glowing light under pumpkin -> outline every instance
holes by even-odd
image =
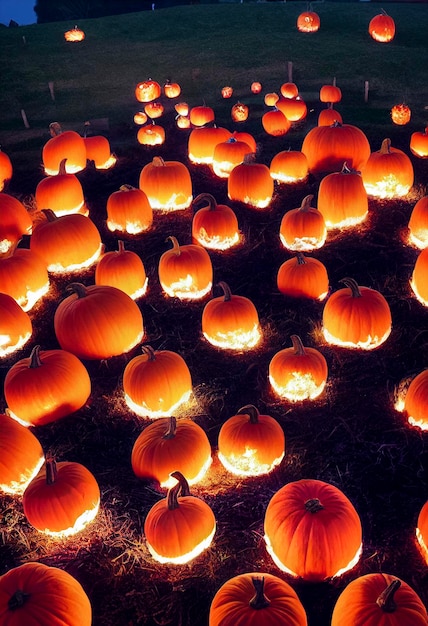
[[[217,331],[215,335],[209,335],[205,332],[203,333],[208,342],[217,347],[232,350],[243,350],[255,347],[260,341],[262,336],[259,324],[255,324],[253,328],[246,332],[239,329],[233,331],[225,332]]]
[[[323,391],[325,387],[326,381],[324,381],[318,386],[310,373],[303,374],[299,372],[293,372],[291,377],[283,385],[279,384],[270,374],[269,380],[272,387],[278,396],[282,397],[294,402],[308,399],[312,400],[318,397]]]
[[[212,542],[213,538],[215,534],[216,528],[214,528],[208,537],[207,537],[201,542],[192,550],[186,554],[175,557],[171,557],[165,556],[158,554],[152,546],[147,542],[147,546],[153,558],[157,561],[163,564],[167,563],[178,564],[184,564],[190,562],[198,556],[204,551],[209,548]]]
[[[163,409],[156,411],[150,410],[144,402],[142,405],[136,403],[130,398],[128,394],[125,394],[125,401],[127,405],[133,412],[142,417],[147,417],[154,419],[171,416],[175,414],[182,405],[189,401],[191,393],[191,391],[186,391],[180,399],[172,406],[167,406]],[[158,402],[162,403],[164,399],[160,398]]]
[[[311,237],[295,238],[291,245],[281,233],[280,235],[280,239],[283,246],[290,250],[295,251],[303,252],[321,248],[324,244],[326,240],[327,236],[327,231],[326,229],[324,237],[320,239],[316,237]]]
[[[425,542],[421,532],[419,528],[416,528],[416,538],[420,548],[422,555],[428,565],[428,547]]]
[[[237,455],[233,454],[228,457],[219,452],[218,457],[225,469],[234,474],[240,476],[258,476],[270,473],[273,469],[279,465],[284,457],[285,452],[279,457],[273,460],[271,464],[264,464],[259,462],[257,456],[258,452],[257,449],[253,449],[246,447],[245,452],[241,455]]]
[[[148,283],[148,278],[147,276],[142,287],[136,290],[134,293],[130,294],[130,297],[134,300],[135,300],[145,295],[147,291]]]
[[[100,504],[100,499],[95,503],[94,507],[83,512],[76,520],[73,526],[68,528],[61,531],[52,531],[48,529],[45,529],[41,532],[55,538],[64,538],[72,536],[85,529],[88,524],[93,521],[98,513]]]
[[[96,252],[92,256],[81,263],[76,263],[65,266],[60,263],[54,263],[50,264],[47,268],[48,272],[55,273],[62,273],[75,272],[89,267],[95,263],[99,258],[103,251],[103,245],[101,242]]]
[[[387,176],[385,176],[380,180],[375,183],[364,183],[364,186],[368,195],[383,199],[388,199],[407,196],[411,188],[411,185],[403,185],[394,173]]]
[[[23,347],[31,337],[33,333],[29,332],[25,335],[21,335],[18,340],[15,344],[11,344],[12,339],[10,335],[0,334],[0,358],[5,357]]]
[[[166,292],[168,296],[176,297],[182,300],[194,300],[201,299],[207,295],[212,289],[212,282],[210,281],[205,288],[199,289],[194,282],[194,278],[189,274],[188,275],[179,280],[169,284],[162,284],[162,289]]]
[[[107,225],[108,229],[112,232],[116,231],[125,232],[132,235],[139,234],[147,230],[148,230],[146,223],[142,224],[141,222],[135,222],[127,221],[124,229],[122,223],[118,223],[111,219],[107,219]]]
[[[184,197],[182,193],[172,194],[167,200],[160,202],[157,196],[151,196],[147,192],[148,199],[151,206],[153,210],[159,210],[167,212],[172,211],[183,210],[189,207],[193,199],[192,195]]]
[[[230,248],[239,243],[241,239],[239,233],[235,233],[232,237],[210,236],[208,234],[204,228],[201,228],[195,237],[199,244],[207,248],[217,250],[225,250]]]
[[[13,495],[22,495],[29,483],[36,477],[43,465],[45,460],[42,455],[37,464],[33,469],[29,468],[28,467],[27,472],[21,474],[18,479],[7,484],[0,484],[0,491]]]
[[[428,306],[428,302],[420,293],[413,278],[412,278],[410,282],[410,285],[413,292],[419,302],[424,306]]]
[[[96,165],[96,169],[99,170],[105,170],[109,169],[115,165],[117,161],[117,159],[115,155],[111,154],[103,163],[97,163]]]
[[[368,215],[368,210],[364,215],[356,217],[349,217],[345,219],[340,222],[331,222],[326,218],[325,222],[328,229],[346,229],[360,224],[365,221]]]
[[[391,332],[391,328],[388,328],[384,335],[382,337],[374,336],[369,335],[365,341],[361,341],[357,343],[349,342],[342,341],[331,334],[323,327],[323,334],[326,341],[330,344],[336,345],[341,347],[358,349],[371,350],[376,348],[383,344],[389,336]]]
[[[42,297],[48,293],[50,285],[49,279],[45,284],[36,291],[28,290],[25,295],[17,299],[18,304],[22,307],[22,309],[26,312],[30,311],[33,307]]]
[[[209,455],[206,460],[206,461],[200,470],[197,475],[192,478],[188,478],[186,479],[189,485],[190,486],[201,482],[205,476],[212,463],[212,457],[213,456]],[[160,483],[160,487],[169,489],[178,483],[177,481],[171,474],[168,479]]]
[[[272,547],[269,537],[265,533],[264,538],[266,544],[266,548],[272,559],[279,569],[287,573],[296,578],[298,577],[298,574],[286,567],[280,560],[277,556]],[[351,570],[359,562],[362,552],[363,547],[361,543],[355,555],[347,565],[337,571],[331,578],[336,578]]]
[[[419,228],[417,232],[417,236],[414,232],[409,232],[408,239],[408,243],[420,249],[425,249],[428,245],[428,229],[423,229]]]

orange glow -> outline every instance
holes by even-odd
[[[428,301],[420,294],[413,278],[412,278],[410,282],[410,285],[413,292],[419,302],[424,306],[428,306]]]
[[[153,210],[159,210],[167,212],[172,211],[183,210],[189,207],[193,198],[192,194],[184,198],[183,193],[172,193],[169,198],[160,199],[156,196],[151,196],[149,192],[146,192],[148,197],[149,202]]]
[[[117,158],[112,154],[102,163],[97,163],[95,167],[96,167],[97,170],[105,170],[109,169],[115,165],[117,161]]]
[[[225,332],[217,331],[215,335],[209,335],[205,332],[203,333],[206,339],[213,345],[220,348],[239,351],[255,347],[260,341],[262,336],[259,324],[255,324],[253,328],[246,332],[240,329]]]
[[[388,199],[407,196],[412,186],[409,184],[405,185],[401,183],[399,177],[391,173],[375,183],[370,184],[364,182],[364,186],[368,195],[383,199]]]
[[[324,381],[318,386],[310,373],[303,374],[299,372],[293,372],[286,382],[281,385],[270,375],[269,378],[270,383],[274,391],[281,397],[294,402],[305,400],[312,400],[318,397],[323,391],[325,387],[326,381]]]
[[[66,41],[71,42],[78,42],[83,41],[85,37],[85,33],[80,29],[75,26],[74,28],[69,30],[64,33],[64,37]]]
[[[233,237],[209,236],[205,229],[201,228],[197,234],[195,234],[195,238],[199,244],[206,248],[210,249],[219,250],[225,250],[230,248],[239,243],[241,239],[239,233],[235,233]]]
[[[85,529],[88,524],[94,520],[99,510],[100,500],[98,500],[92,509],[89,509],[83,512],[76,520],[73,526],[63,530],[64,531],[50,531],[49,529],[45,529],[42,531],[43,533],[56,538],[64,538],[72,536]]]
[[[11,482],[7,484],[0,484],[0,491],[13,495],[22,495],[28,485],[37,475],[42,467],[44,463],[44,458],[42,454],[37,464],[34,468],[28,468],[26,473],[21,474],[18,480]]]
[[[226,458],[220,451],[218,457],[225,469],[234,474],[240,476],[258,476],[270,473],[273,469],[279,465],[284,457],[285,452],[279,457],[274,460],[270,465],[259,463],[257,456],[258,452],[257,449],[251,449],[247,446],[244,455],[237,455],[233,454]]]
[[[177,557],[165,556],[158,554],[153,547],[147,541],[147,546],[153,558],[157,561],[163,564],[168,563],[176,564],[178,565],[187,563],[191,561],[201,554],[204,551],[209,548],[211,544],[216,531],[216,527],[214,527],[211,533],[207,537],[188,553]]]
[[[283,246],[290,250],[303,252],[321,248],[324,244],[326,240],[327,236],[327,230],[326,228],[324,236],[321,240],[317,237],[309,237],[295,238],[292,243],[287,242],[286,238],[280,233],[280,239]]]
[[[22,309],[26,312],[30,311],[33,307],[42,297],[48,293],[50,285],[49,280],[39,289],[35,291],[28,290],[25,295],[17,299],[18,304],[22,307]]]
[[[391,332],[391,328],[388,328],[384,335],[381,337],[376,336],[372,337],[369,335],[365,341],[361,341],[357,343],[349,342],[344,342],[337,338],[332,335],[324,328],[323,333],[325,339],[327,343],[347,348],[353,348],[367,350],[371,350],[376,348],[383,344],[389,336]]]
[[[80,263],[76,263],[65,266],[60,263],[54,263],[50,264],[47,268],[48,272],[55,274],[73,272],[75,272],[85,268],[87,268],[94,264],[99,258],[103,251],[103,245],[104,244],[100,243],[99,247],[93,255],[89,258]]]
[[[368,215],[368,210],[364,215],[360,216],[353,217],[349,217],[339,222],[332,222],[327,219],[325,221],[327,229],[346,229],[360,224],[365,221]]]
[[[12,339],[10,335],[0,334],[0,358],[5,357],[14,352],[22,348],[32,336],[32,332],[29,332],[25,335],[21,335],[15,343],[16,344],[11,344]]]
[[[112,232],[116,231],[125,232],[132,235],[139,234],[147,230],[148,230],[146,221],[143,223],[139,221],[135,222],[127,221],[124,229],[123,224],[115,222],[113,219],[107,219],[107,225],[108,229]]]
[[[212,280],[203,289],[199,289],[197,284],[194,281],[194,277],[187,273],[187,276],[175,282],[173,282],[167,285],[162,282],[162,288],[168,296],[178,298],[181,300],[196,300],[204,298],[212,290]]]
[[[136,403],[125,393],[125,401],[127,405],[133,412],[142,417],[147,417],[153,419],[155,419],[174,415],[183,404],[189,401],[191,393],[191,390],[184,393],[182,397],[172,406],[167,406],[163,409],[156,411],[150,410],[144,402],[142,405]],[[162,398],[160,398],[158,402],[162,403]]]
[[[206,460],[206,461],[200,470],[197,475],[192,478],[186,478],[187,481],[190,486],[199,483],[203,480],[209,469],[211,465],[213,460],[211,455],[209,455]],[[163,488],[169,489],[175,485],[177,481],[171,474],[168,479],[160,483],[160,486]]]
[[[422,555],[424,559],[428,566],[428,547],[425,542],[421,532],[419,528],[416,528],[416,538]]]

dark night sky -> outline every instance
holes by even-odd
[[[35,23],[37,19],[33,9],[36,0],[0,0],[0,23],[8,25],[11,19],[21,25],[26,25]]]

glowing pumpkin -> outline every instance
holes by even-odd
[[[360,518],[353,505],[343,492],[333,485],[319,480],[311,479],[302,479],[285,485],[273,495],[267,507],[264,520],[265,541],[267,549],[277,566],[293,576],[302,578],[307,581],[318,582],[341,575],[356,565],[360,557],[362,548],[362,530]]]
[[[114,166],[116,162],[116,157],[112,154],[109,141],[107,138],[101,135],[92,135],[86,136],[85,134],[84,141],[86,149],[87,160],[93,163],[97,170],[107,170]]]
[[[362,174],[363,183],[368,195],[379,198],[396,198],[406,196],[413,185],[414,179],[414,174],[413,165],[409,157],[401,150],[391,146],[391,140],[388,138],[383,140],[380,150],[371,153],[369,158],[361,170]]]
[[[7,185],[12,177],[13,172],[13,168],[12,163],[9,156],[4,152],[0,148],[0,192],[4,190]]]
[[[409,123],[411,118],[411,110],[409,106],[403,103],[394,105],[391,109],[391,118],[394,124],[399,125],[405,125]]]
[[[176,471],[171,476],[177,480],[177,484],[169,489],[167,497],[159,501],[149,510],[144,523],[144,532],[148,548],[154,559],[162,563],[182,564],[192,561],[210,546],[216,530],[216,521],[212,509],[202,500],[191,495],[186,478],[180,472]]]
[[[417,131],[411,134],[410,141],[410,149],[411,153],[417,157],[424,158],[428,157],[428,128],[427,126],[423,132]]]
[[[230,200],[242,202],[245,204],[261,209],[268,207],[272,199],[274,191],[274,182],[270,175],[270,171],[268,166],[262,163],[251,162],[251,158],[244,157],[244,162],[234,167],[229,176],[228,180],[227,193]]]
[[[23,203],[16,198],[4,192],[0,194],[0,256],[8,253],[17,246],[22,237],[32,233],[33,225],[32,218]]]
[[[64,32],[64,37],[67,42],[80,42],[84,40],[85,38],[85,34],[83,30],[77,27],[77,25],[73,28]]]
[[[262,415],[254,405],[245,405],[236,414],[226,420],[221,427],[218,438],[218,458],[226,469],[232,473],[242,476],[257,476],[269,473],[280,464],[285,454],[285,438],[283,430],[278,421],[269,415]]]
[[[206,127],[195,128],[190,132],[188,140],[188,156],[190,161],[195,164],[212,164],[214,151],[217,144],[227,141],[232,135],[230,131],[223,127],[211,126]]]
[[[6,293],[0,293],[0,358],[6,357],[20,349],[28,342],[32,335],[32,322],[29,316],[12,296]]]
[[[249,111],[249,107],[245,104],[238,101],[238,102],[233,105],[231,109],[231,117],[234,122],[244,122],[248,119]]]
[[[145,192],[153,210],[172,211],[179,210],[183,210],[189,207],[193,199],[192,192],[192,182],[189,170],[186,165],[178,161],[166,161],[158,156],[153,158],[152,162],[146,164],[140,172],[139,181],[139,188]]]
[[[207,251],[203,247],[194,244],[180,245],[175,237],[171,236],[167,238],[172,242],[173,247],[161,255],[158,266],[159,281],[164,292],[171,297],[176,297],[183,300],[195,300],[203,298],[212,290],[213,270],[211,259]]]
[[[328,107],[320,111],[318,118],[318,126],[330,126],[336,123],[344,124],[343,123],[342,115],[334,108],[332,103],[328,103]]]
[[[143,111],[138,111],[140,112],[135,113],[133,119],[135,124],[139,125],[143,125],[147,122],[148,118],[147,114]]]
[[[100,285],[108,285],[119,288],[126,293],[134,300],[139,298],[146,294],[148,282],[148,279],[142,259],[137,253],[130,250],[126,250],[124,242],[119,239],[118,246],[118,250],[104,253],[97,263],[95,270],[95,284]]]
[[[306,180],[309,172],[307,158],[301,151],[293,150],[285,150],[279,152],[273,156],[269,167],[271,177],[279,183],[293,183]]]
[[[61,127],[57,122],[53,122],[49,126],[51,137],[44,145],[42,151],[42,159],[45,173],[49,175],[55,175],[59,173],[61,162],[66,158],[66,163],[65,168],[67,173],[76,173],[86,168],[87,161],[86,148],[83,137],[76,132],[71,130],[63,132]]]
[[[324,264],[316,258],[305,256],[302,253],[298,252],[295,257],[283,262],[280,267],[277,274],[277,285],[280,292],[286,296],[322,300],[327,296],[329,288],[329,280],[327,270]]]
[[[178,97],[181,93],[181,87],[178,83],[167,80],[165,83],[163,88],[165,96],[170,99],[173,99]]]
[[[221,89],[221,93],[222,97],[226,99],[232,97],[233,93],[233,88],[230,86],[225,86]]]
[[[214,149],[212,161],[213,172],[220,178],[228,178],[233,168],[237,165],[241,164],[244,160],[246,155],[251,153],[251,149],[249,145],[243,141],[238,140],[233,136],[225,141],[217,144]]]
[[[418,515],[416,527],[416,538],[422,555],[427,565],[428,565],[428,501],[424,503],[424,504],[420,510]]]
[[[320,27],[320,17],[315,11],[308,10],[299,14],[297,21],[297,28],[299,32],[308,33],[312,33],[318,31]]]
[[[165,141],[165,130],[163,126],[152,121],[153,123],[142,126],[138,129],[137,136],[137,140],[139,144],[152,146],[157,145],[162,145]]]
[[[279,234],[282,245],[286,248],[293,251],[309,251],[320,248],[324,245],[327,235],[327,229],[323,215],[315,207],[311,206],[313,195],[308,195],[303,199],[300,207],[287,211],[281,219]]]
[[[45,261],[35,252],[32,249],[11,247],[5,256],[0,257],[0,292],[12,296],[24,311],[28,312],[35,306],[38,301],[46,295],[49,290],[50,283]]]
[[[395,35],[396,28],[394,19],[390,16],[382,9],[382,12],[371,19],[369,23],[368,31],[371,37],[377,42],[386,43],[392,41]]]
[[[66,160],[63,160],[60,165],[59,173],[41,180],[36,187],[35,195],[35,199],[38,210],[48,209],[52,210],[57,217],[72,213],[81,213],[87,216],[89,212],[86,206],[82,186],[79,180],[75,174],[68,174],[65,168]]]
[[[405,394],[402,410],[406,413],[408,421],[411,425],[424,431],[428,430],[428,370],[423,370],[412,379]]]
[[[271,110],[264,113],[261,120],[263,128],[267,134],[274,136],[281,136],[286,134],[289,130],[291,126],[291,122],[287,118],[282,111],[275,107],[275,108]]]
[[[208,249],[221,250],[228,249],[238,244],[241,239],[237,217],[232,208],[224,204],[218,204],[213,196],[207,192],[199,195],[193,200],[193,206],[204,200],[207,204],[195,212],[192,222],[192,237],[195,242]]]
[[[201,127],[214,121],[215,117],[214,110],[210,107],[205,105],[197,106],[191,108],[189,112],[190,121],[193,126]]]
[[[302,120],[306,117],[307,113],[307,106],[304,100],[299,96],[295,98],[280,98],[276,103],[276,108],[280,110],[286,117],[290,122],[297,122]]]
[[[280,89],[281,95],[285,98],[295,98],[299,95],[298,88],[296,84],[292,82],[286,82],[281,85]]]
[[[306,400],[313,400],[321,394],[325,387],[328,375],[328,366],[325,358],[316,348],[304,347],[300,337],[296,335],[291,335],[292,347],[280,350],[273,356],[269,364],[269,381],[272,388],[279,397],[294,402]]]
[[[340,102],[342,98],[342,94],[341,89],[334,84],[330,85],[324,85],[321,87],[319,96],[321,102],[326,103],[335,103]]]
[[[323,177],[319,185],[317,207],[320,212],[323,216],[328,229],[345,228],[352,227],[364,221],[368,215],[368,199],[366,190],[360,173],[347,167],[345,162],[341,171],[331,173]]]
[[[260,82],[256,81],[255,81],[251,83],[250,89],[253,94],[259,94],[262,90],[262,85]]]
[[[156,81],[150,78],[145,81],[140,82],[136,85],[135,90],[135,96],[138,101],[147,103],[155,100],[161,96],[161,88],[160,84]]]
[[[164,112],[164,107],[162,103],[157,101],[155,102],[151,102],[147,103],[144,107],[144,111],[146,114],[150,119],[154,119],[158,118],[162,116]]]
[[[409,235],[409,239],[412,244],[421,249],[428,247],[428,194],[419,199],[414,206],[411,213],[408,223]]]
[[[153,222],[153,211],[145,192],[130,185],[122,185],[118,190],[114,192],[108,197],[106,206],[107,214],[107,227],[112,232],[116,231],[136,235],[149,230]]]

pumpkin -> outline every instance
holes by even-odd
[[[410,139],[410,149],[411,153],[417,157],[424,158],[428,157],[428,128],[427,126],[423,132],[417,131],[412,133]]]
[[[285,98],[296,98],[299,94],[298,88],[296,84],[293,82],[286,82],[281,85],[280,90],[281,95]]]
[[[20,349],[28,342],[32,335],[32,322],[30,317],[12,296],[6,293],[0,293],[0,358],[6,357]]]
[[[299,335],[291,335],[292,347],[283,349],[275,353],[269,364],[269,381],[272,388],[279,397],[294,402],[305,400],[313,400],[321,394],[325,387],[328,375],[328,366],[325,358],[319,350],[311,347],[304,347]]]
[[[327,107],[320,111],[318,118],[318,126],[329,126],[333,125],[337,123],[343,124],[343,120],[341,114],[334,108],[332,103],[329,103]]]
[[[322,178],[319,185],[317,207],[324,218],[327,229],[344,228],[352,227],[364,221],[368,215],[368,200],[367,193],[360,172],[350,169],[345,162],[341,171],[331,173]]]
[[[138,129],[137,136],[137,140],[139,144],[152,146],[157,145],[162,145],[165,141],[165,131],[164,127],[152,121],[153,123],[142,126]]]
[[[314,174],[326,172],[340,171],[345,161],[350,169],[360,170],[365,165],[371,153],[370,144],[364,132],[357,127],[349,124],[342,124],[338,121],[330,126],[317,126],[313,128],[305,135],[301,149],[308,159],[309,171]]]
[[[392,41],[395,35],[396,28],[394,19],[390,16],[382,9],[382,12],[371,19],[369,23],[368,31],[370,35],[375,41],[385,43]]]
[[[282,111],[275,107],[275,108],[263,114],[262,119],[262,124],[263,128],[267,134],[274,136],[281,136],[287,133],[291,126],[291,122],[287,118]]]
[[[106,359],[128,352],[143,340],[144,330],[142,314],[138,306],[126,293],[114,287],[102,285],[92,285],[87,287],[80,283],[71,283],[66,290],[71,293],[59,303],[54,315],[54,331],[61,348],[70,352],[82,359]]]
[[[90,266],[97,261],[102,252],[102,245],[101,236],[94,222],[88,217],[79,213],[69,214],[58,216],[49,209],[43,209],[46,220],[37,224],[30,240],[30,250],[37,254],[45,263],[49,272],[54,274],[66,272],[75,272]]]
[[[139,255],[135,252],[125,249],[124,241],[118,240],[118,250],[104,253],[97,263],[95,270],[95,285],[109,285],[122,290],[135,300],[145,295],[147,291],[148,279],[143,262]]]
[[[320,27],[320,17],[316,12],[309,10],[299,13],[297,20],[297,28],[299,32],[308,33],[312,33],[318,31]]]
[[[13,172],[13,168],[12,163],[9,156],[4,152],[0,148],[0,193],[5,189],[9,182],[12,177]]]
[[[221,90],[221,92],[222,98],[227,99],[233,96],[233,88],[230,86],[224,86]]]
[[[67,173],[77,173],[85,168],[87,163],[86,147],[83,137],[73,130],[63,131],[61,127],[56,121],[50,124],[51,137],[44,145],[42,151],[42,159],[45,173],[49,175],[55,175],[59,173],[61,162],[66,159],[65,169]]]
[[[184,102],[180,102],[174,105],[174,107],[175,111],[180,115],[184,116],[188,116],[189,114],[189,107],[188,103]]]
[[[89,212],[86,206],[82,186],[76,175],[66,173],[65,166],[66,160],[61,161],[59,173],[41,180],[36,187],[35,195],[35,199],[38,210],[49,209],[53,211],[57,217],[72,213],[81,213],[87,216]]]
[[[190,121],[193,126],[201,127],[214,121],[215,117],[214,111],[211,107],[204,105],[196,106],[191,108],[189,112]]]
[[[101,135],[93,135],[87,136],[85,135],[84,140],[86,151],[87,160],[93,163],[97,170],[107,170],[114,166],[116,162],[116,157],[112,154],[109,141],[107,138]]]
[[[155,350],[149,345],[142,347],[142,354],[134,357],[126,365],[123,375],[123,389],[126,402],[133,412],[144,417],[156,418],[165,417],[173,414],[185,403],[189,400],[192,390],[192,381],[189,369],[184,359],[177,353],[167,350]]]
[[[154,559],[162,563],[169,563],[178,564],[187,563],[197,557],[210,546],[216,530],[216,521],[212,509],[202,500],[190,494],[188,482],[181,472],[174,471],[171,476],[177,480],[176,484],[169,489],[167,497],[160,500],[152,506],[145,519],[144,530],[147,546]]]
[[[428,195],[427,195],[420,198],[413,207],[408,223],[409,237],[410,242],[418,248],[422,249],[428,246]]]
[[[167,98],[172,99],[177,98],[181,93],[181,87],[178,83],[167,80],[164,85],[163,87],[164,93]]]
[[[420,510],[418,515],[416,527],[416,539],[422,555],[427,565],[428,565],[428,501],[424,503],[424,504]]]
[[[252,301],[244,296],[232,294],[227,282],[221,281],[219,285],[223,292],[223,296],[212,298],[204,307],[202,314],[202,332],[207,341],[218,348],[241,351],[255,347],[262,337],[257,309]]]
[[[285,150],[277,153],[272,158],[269,169],[272,178],[279,183],[293,183],[306,180],[309,172],[307,158],[301,151],[295,150]]]
[[[327,235],[327,229],[323,215],[315,207],[311,206],[313,195],[308,195],[303,199],[300,207],[287,211],[281,219],[279,234],[282,245],[286,248],[293,251],[309,251],[320,248],[324,245]]]
[[[83,30],[77,27],[77,25],[71,29],[64,32],[64,37],[67,42],[79,42],[84,40],[85,38],[85,34]]]
[[[211,445],[205,432],[197,423],[192,420],[184,418],[178,420],[174,417],[159,419],[145,427],[136,440],[132,448],[131,461],[133,472],[138,478],[158,481],[161,487],[170,488],[177,482],[170,474],[176,470],[186,475],[189,485],[198,483],[202,480],[212,462]]]
[[[164,112],[164,107],[162,103],[157,101],[155,102],[151,102],[147,103],[144,107],[144,111],[146,114],[150,119],[154,119],[158,118],[162,116]]]
[[[178,161],[166,161],[158,156],[153,158],[152,162],[148,163],[142,168],[139,178],[139,188],[145,192],[153,210],[172,211],[185,209],[189,207],[193,199],[192,192],[192,182],[189,170],[184,164]]]
[[[355,508],[343,492],[334,485],[316,479],[301,479],[287,484],[274,493],[268,504],[264,519],[265,539],[267,550],[278,567],[291,575],[309,581],[318,582],[341,575],[356,565],[360,557],[362,546],[362,532],[361,521]]]
[[[172,242],[173,247],[161,255],[158,266],[159,281],[164,292],[171,297],[176,297],[183,300],[197,300],[204,297],[212,290],[213,270],[211,259],[207,251],[203,247],[194,244],[180,245],[175,237],[171,236],[167,238]]]
[[[244,162],[234,167],[229,176],[228,181],[227,190],[228,198],[233,201],[238,201],[256,208],[261,209],[268,207],[272,199],[274,191],[274,182],[270,175],[270,171],[268,166],[262,163],[251,162],[251,157],[245,157]]]
[[[135,96],[138,101],[146,103],[155,100],[161,96],[161,88],[160,84],[156,81],[150,78],[146,80],[138,83],[135,88]]]
[[[4,395],[11,416],[26,426],[38,426],[56,421],[77,411],[85,405],[91,393],[91,382],[88,372],[83,364],[74,354],[60,349],[41,350],[38,344],[32,350],[30,356],[21,359],[16,362],[8,369],[4,382]]]
[[[290,122],[297,122],[302,120],[306,118],[307,112],[307,106],[304,100],[299,96],[293,98],[280,98],[276,103],[276,108],[280,110],[286,117]]]
[[[427,624],[428,616],[424,604],[418,595],[407,583],[395,576],[380,572],[363,575],[351,581],[340,594],[334,606],[332,617],[331,626],[376,626],[382,624],[382,626],[423,626]]]
[[[327,296],[329,288],[329,280],[327,270],[324,264],[316,258],[305,256],[299,251],[296,256],[283,262],[279,268],[277,275],[277,286],[280,292],[284,295],[292,297],[317,299],[321,301]]]
[[[409,157],[401,150],[391,146],[391,140],[388,138],[383,140],[380,150],[371,153],[369,158],[362,169],[362,175],[363,183],[368,195],[380,198],[399,198],[407,195],[413,185],[414,179],[414,174],[413,165]]]
[[[245,104],[238,101],[238,102],[233,105],[231,109],[231,115],[232,121],[239,123],[244,122],[248,119],[249,111],[249,107]]]
[[[391,109],[391,118],[394,124],[399,125],[405,125],[409,123],[411,118],[411,110],[409,106],[403,103],[394,105]]]
[[[321,87],[319,97],[321,102],[326,103],[336,103],[341,101],[342,97],[342,93],[340,88],[336,86],[336,83],[331,85],[324,85]]]
[[[244,161],[245,155],[251,153],[251,147],[243,141],[238,140],[233,136],[225,141],[217,144],[214,149],[212,161],[213,172],[220,178],[228,178],[232,170],[235,166],[240,164]]]
[[[214,196],[208,193],[201,193],[194,199],[193,204],[195,206],[200,202],[204,201],[205,205],[195,212],[192,221],[192,237],[193,241],[208,249],[219,250],[223,250],[228,249],[238,244],[241,239],[237,216],[230,206],[223,204],[218,204]]]
[[[191,162],[195,164],[212,164],[214,151],[216,145],[229,139],[233,135],[230,131],[223,127],[211,126],[206,127],[194,128],[190,133],[188,139],[188,157]]]
[[[307,619],[305,610],[296,593],[291,586],[280,578],[270,573],[251,572],[240,574],[227,580],[217,591],[210,605],[209,618],[209,626],[239,626],[261,624],[271,625],[280,624],[291,626],[307,626]]]
[[[145,192],[130,185],[122,185],[118,190],[109,195],[106,206],[107,214],[107,227],[112,232],[116,231],[136,235],[149,230],[153,223],[153,211]]]
[[[7,255],[0,257],[0,292],[12,296],[24,311],[29,312],[42,297],[48,292],[50,285],[49,277],[45,261],[35,252],[30,249],[24,248],[17,248],[15,246],[9,249]]]
[[[23,203],[16,198],[6,193],[2,192],[0,195],[0,256],[8,252],[17,246],[22,237],[26,235],[31,235],[33,227],[32,218]]]
[[[260,414],[257,408],[253,405],[247,405],[239,409],[236,414],[226,420],[221,427],[218,438],[218,458],[226,469],[232,473],[242,476],[257,476],[267,474],[280,464],[285,454],[285,436],[282,428],[276,419],[269,415]]]
[[[10,569],[0,577],[0,623],[5,624],[29,624],[33,621],[38,626],[91,626],[92,620],[92,611],[90,602],[80,583],[69,573],[59,568],[46,565],[42,563],[30,561],[14,568]]]
[[[353,278],[345,278],[340,281],[346,285],[330,295],[324,307],[322,321],[324,337],[328,343],[344,347],[372,350],[384,343],[391,333],[391,313],[388,303],[382,294],[378,291],[369,287],[359,286]]]
[[[44,455],[42,447],[36,436],[27,428],[17,422],[7,414],[0,414],[0,491],[11,494],[22,494],[28,484],[37,474],[41,468],[44,462]]]
[[[79,463],[71,462],[56,462],[53,457],[47,455],[44,468],[40,470],[39,474],[31,481],[25,490],[22,498],[23,510],[28,522],[39,531],[56,537],[68,537],[84,529],[97,515],[100,503],[100,490],[96,479],[88,469]]]
[[[253,94],[259,94],[262,90],[262,85],[261,83],[257,81],[253,81],[251,84],[250,89]]]
[[[135,113],[133,119],[135,124],[139,125],[143,125],[147,123],[148,118],[147,114],[143,111],[138,111],[140,112]]]
[[[421,304],[428,307],[428,284],[427,280],[428,262],[428,248],[425,248],[420,251],[413,268],[410,283],[411,288],[414,294]]]
[[[279,95],[275,92],[270,92],[265,94],[264,99],[264,104],[267,106],[274,107],[279,99]]]
[[[404,398],[403,409],[407,415],[408,422],[413,426],[420,428],[422,430],[428,430],[428,370],[424,370],[419,373],[411,380]]]
[[[257,145],[256,141],[254,137],[251,133],[244,131],[233,131],[232,135],[231,136],[238,141],[243,141],[243,142],[248,144],[252,153],[256,153],[257,149]]]
[[[176,125],[178,128],[183,129],[187,129],[191,127],[191,125],[190,120],[188,116],[177,115],[175,119]]]

